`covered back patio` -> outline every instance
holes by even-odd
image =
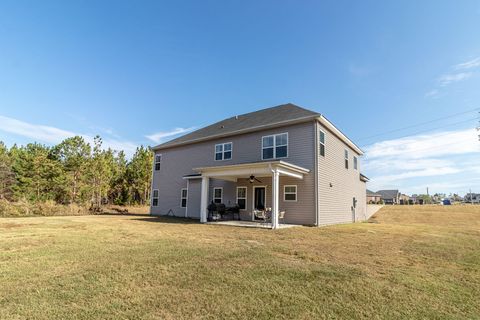
[[[280,181],[281,177],[286,177],[289,181],[296,180],[303,180],[305,175],[309,173],[310,170],[282,161],[266,161],[260,162],[221,166],[194,168],[194,172],[198,172],[197,178],[201,179],[200,202],[200,222],[206,223],[209,215],[209,207],[214,201],[219,203],[216,198],[214,194],[210,194],[211,181],[221,181],[233,183],[236,188],[235,192],[237,196],[235,200],[235,206],[241,201],[242,213],[238,216],[249,217],[243,221],[235,221],[237,225],[246,226],[253,226],[276,229],[280,227],[279,218],[282,219],[283,215],[296,214],[290,210],[287,212],[280,207]],[[263,215],[263,221],[260,223],[255,220],[256,215]],[[234,223],[233,222],[223,221],[222,224]],[[295,202],[297,201],[296,194],[296,184],[295,187]],[[248,189],[252,194],[246,195]],[[238,195],[243,195],[243,198],[239,199]],[[219,186],[212,191],[215,193]],[[282,226],[288,226],[283,223]]]

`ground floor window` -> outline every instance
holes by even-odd
[[[284,201],[297,201],[297,186],[295,185],[285,185],[284,188]]]
[[[223,188],[219,187],[217,187],[213,189],[213,202],[216,203],[223,203]]]
[[[187,206],[187,198],[188,192],[186,188],[182,188],[184,189],[181,189],[181,206],[182,208],[186,208]]]
[[[153,191],[152,198],[152,206],[158,206],[158,201],[159,193],[158,189],[154,189]]]
[[[245,210],[246,208],[246,202],[247,188],[245,187],[237,187],[237,201],[236,201],[238,205],[241,210]]]

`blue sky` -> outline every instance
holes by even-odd
[[[71,134],[82,134],[88,139],[99,133],[109,146],[131,152],[139,144],[154,145],[179,133],[237,114],[289,102],[323,113],[349,136],[367,151],[363,169],[372,180],[369,187],[373,189],[397,187],[407,193],[422,192],[428,185],[432,192],[466,192],[470,187],[480,193],[480,143],[476,139],[475,108],[480,108],[480,1],[164,1],[7,1],[0,2],[0,139],[9,144],[36,141],[52,144]],[[416,124],[420,125],[401,130],[391,131]]]

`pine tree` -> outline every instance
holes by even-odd
[[[86,199],[84,197],[88,192],[89,186],[86,184],[87,178],[88,160],[91,152],[91,148],[89,144],[85,142],[83,138],[79,136],[76,136],[71,138],[67,138],[54,148],[53,153],[54,157],[61,163],[66,174],[66,182],[68,190],[68,202],[72,203],[75,202],[81,202]]]
[[[145,204],[149,202],[150,194],[151,177],[153,158],[153,154],[149,148],[141,146],[136,151],[132,159],[127,167],[127,175],[129,183],[131,196],[134,203]]]
[[[0,199],[12,200],[13,191],[12,189],[15,184],[15,176],[12,170],[10,157],[7,149],[3,142],[0,141]]]

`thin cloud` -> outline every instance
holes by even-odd
[[[365,163],[363,168],[371,180],[368,188],[375,189],[402,188],[404,192],[413,192],[415,186],[419,181],[424,181],[427,186],[436,180],[459,179],[463,175],[469,176],[478,173],[479,167],[476,160],[480,155],[480,146],[475,129],[467,129],[465,130],[447,131],[382,141],[362,148],[366,151]]]
[[[463,63],[457,64],[454,68],[457,70],[464,70],[473,69],[479,67],[480,67],[480,57],[478,57],[474,59]]]
[[[446,73],[442,75],[436,79],[436,88],[433,89],[425,93],[425,98],[430,98],[435,99],[439,97],[441,92],[440,88],[444,88],[452,84],[467,80],[476,74],[474,72],[476,68],[480,67],[480,57],[461,63],[454,65],[450,67],[450,72]]]
[[[430,98],[435,98],[439,97],[440,91],[436,89],[435,89],[428,91],[425,95],[425,97]]]
[[[86,134],[81,134],[65,130],[50,126],[29,123],[16,119],[3,116],[0,116],[0,131],[2,131],[32,139],[33,141],[46,143],[49,144],[57,144],[66,139],[75,136],[82,136],[85,140],[87,142],[92,144],[94,140],[94,136]],[[108,149],[108,148],[119,151],[123,150],[128,157],[132,156],[136,150],[137,145],[131,142],[118,139],[112,139],[108,137],[103,137],[102,139],[104,148]]]
[[[471,77],[474,74],[471,72],[464,72],[462,73],[446,74],[439,77],[438,81],[441,86],[446,86],[452,83],[453,83],[465,80]]]
[[[22,136],[48,143],[52,144],[56,144],[69,137],[75,136],[76,134],[72,132],[64,130],[49,126],[32,124],[15,119],[3,116],[0,116],[0,130]]]
[[[195,129],[195,127],[191,127],[189,128],[176,128],[170,131],[164,131],[158,132],[150,135],[144,136],[147,138],[152,141],[156,143],[160,143],[165,141],[169,139],[184,133],[190,132]]]

